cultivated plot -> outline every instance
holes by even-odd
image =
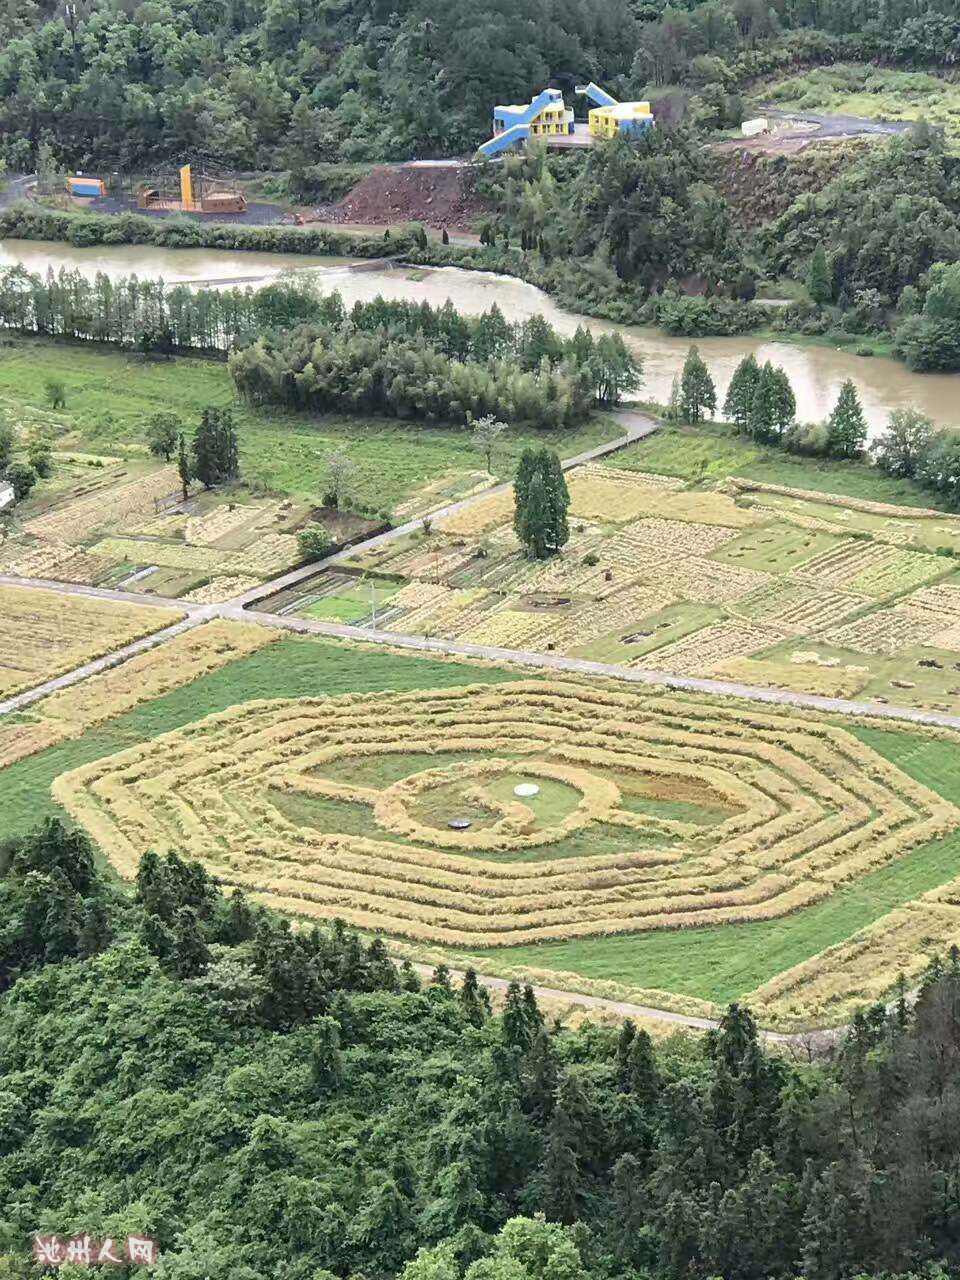
[[[512,530],[512,494],[494,494],[420,532],[356,556],[345,571],[389,584],[376,623],[388,629],[504,648],[555,652],[618,664],[848,698],[856,695],[936,710],[960,712],[960,581],[955,557],[960,551],[960,520],[940,512],[730,479],[719,488],[603,463],[568,472],[571,538],[561,554],[543,563],[526,559]],[[317,593],[350,594],[340,569],[338,583],[316,584]],[[355,607],[353,619],[369,626],[373,610]]]
[[[174,610],[21,588],[0,587],[0,696],[6,696],[34,686],[177,621],[183,615]]]

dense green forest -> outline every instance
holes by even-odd
[[[960,1264],[960,964],[956,955],[932,966],[915,1002],[865,1011],[832,1050],[813,1062],[763,1050],[749,1012],[733,1005],[713,1034],[678,1034],[656,1047],[643,1030],[585,1024],[573,1031],[546,1021],[531,990],[513,985],[496,1017],[472,973],[454,982],[442,968],[428,981],[339,925],[302,931],[246,901],[238,890],[224,898],[197,863],[147,854],[131,897],[98,873],[87,838],[52,820],[0,851],[0,1276],[37,1275],[29,1258],[31,1232],[155,1235],[163,1256],[152,1273],[163,1280],[379,1280],[629,1280],[633,1277],[837,1280],[863,1274],[943,1276]]]
[[[951,65],[960,55],[960,23],[953,0],[683,0],[670,6],[662,0],[488,0],[482,5],[419,0],[397,7],[380,0],[82,0],[5,0],[0,9],[0,160],[13,169],[32,169],[38,143],[49,139],[64,165],[135,170],[162,160],[205,159],[240,168],[294,168],[332,160],[371,160],[470,151],[487,133],[492,103],[522,100],[553,76],[567,84],[586,74],[624,96],[667,82],[729,88],[763,72],[812,61],[865,58],[906,66]]]

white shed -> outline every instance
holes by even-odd
[[[15,500],[15,493],[12,485],[4,481],[0,481],[0,512],[13,505]]]
[[[756,118],[742,122],[741,126],[742,136],[750,138],[769,131],[769,123],[767,118]]]

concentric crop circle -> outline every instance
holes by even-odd
[[[435,690],[246,704],[61,776],[54,793],[125,874],[132,875],[145,849],[176,849],[205,863],[223,882],[240,884],[283,910],[328,917],[422,941],[479,947],[770,918],[798,909],[960,823],[958,811],[835,726],[674,696],[595,688],[580,681],[523,681]],[[462,831],[449,829],[461,800],[473,801],[488,817]],[[435,792],[454,795],[454,810],[425,818],[423,805]],[[516,775],[540,784],[544,794],[523,802],[511,794]],[[555,818],[547,810],[550,789],[564,794]]]

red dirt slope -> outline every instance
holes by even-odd
[[[322,222],[364,224],[387,224],[416,221],[438,228],[469,231],[474,221],[493,208],[475,194],[475,174],[469,168],[450,165],[398,165],[377,167],[336,204],[318,207],[313,216]]]

